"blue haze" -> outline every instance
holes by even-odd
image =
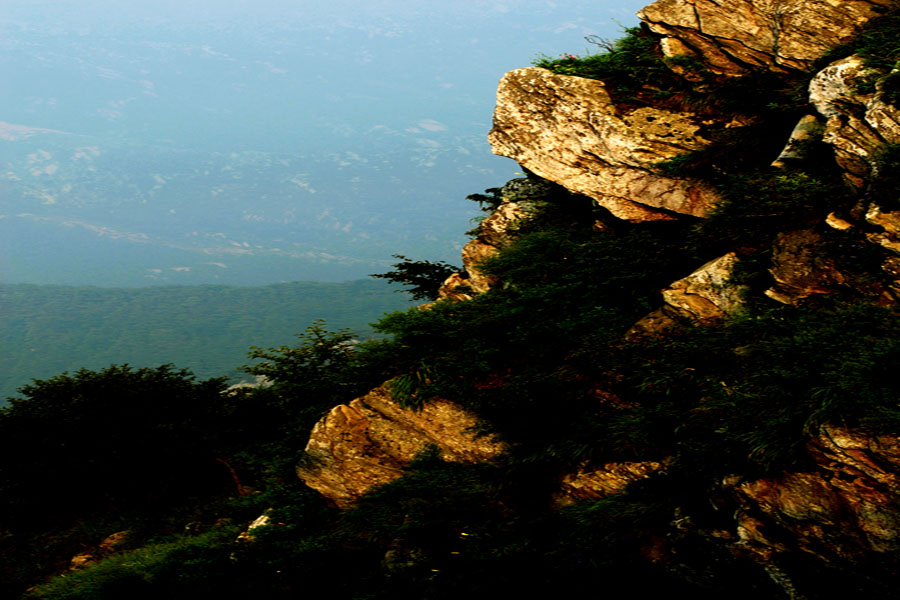
[[[490,126],[496,82],[505,70],[529,65],[537,54],[583,53],[591,48],[582,38],[590,33],[615,38],[644,2],[515,0],[248,2],[237,1],[113,2],[51,0],[0,4],[0,282],[120,286],[213,283],[252,285],[299,280],[342,281],[389,269],[392,253],[454,263],[477,207],[464,196],[504,183],[518,170],[514,162],[491,155],[485,137]]]

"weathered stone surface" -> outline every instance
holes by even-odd
[[[900,440],[895,436],[872,436],[846,427],[823,426],[809,445],[809,451],[818,468],[810,472],[789,473],[779,477],[741,483],[733,489],[741,507],[736,516],[740,544],[765,560],[777,559],[779,554],[799,550],[827,561],[851,561],[863,555],[896,553],[900,547]]]
[[[454,301],[462,301],[471,299],[474,291],[468,284],[468,272],[459,272],[451,275],[444,281],[438,291],[439,299],[448,299]],[[432,306],[435,302],[429,302],[418,307],[421,310],[426,310]]]
[[[665,302],[693,320],[708,321],[719,319],[739,311],[742,304],[741,296],[746,287],[731,285],[728,281],[738,261],[737,255],[732,252],[707,263],[686,277],[673,283],[670,287],[662,291],[663,298]]]
[[[879,245],[895,253],[900,254],[900,211],[885,211],[878,206],[873,204],[866,213],[865,218],[866,222],[881,228],[882,232],[874,232],[866,234],[867,239],[871,242]]]
[[[774,244],[771,273],[775,281],[774,285],[765,292],[770,298],[788,305],[794,305],[799,301],[814,295],[834,293],[836,287],[846,283],[846,277],[836,269],[833,260],[825,256],[821,249],[823,238],[816,232],[807,230],[779,233]]]
[[[865,121],[879,136],[885,143],[892,144],[900,143],[900,109],[884,101],[884,94],[881,90],[881,80],[876,85],[877,92],[872,99],[866,106]]]
[[[108,556],[120,550],[122,545],[126,542],[129,535],[129,531],[120,531],[110,535],[102,541],[98,546],[84,551],[76,555],[70,560],[69,569],[74,570],[86,567],[97,563]]]
[[[809,85],[809,101],[823,117],[829,118],[844,113],[845,107],[848,103],[859,104],[860,100],[867,100],[868,96],[858,96],[855,90],[860,81],[870,74],[870,70],[864,66],[862,57],[853,55],[833,62],[814,76]]]
[[[775,283],[764,293],[771,298],[788,305],[797,305],[801,300],[817,295],[832,294],[842,290],[851,290],[855,293],[867,296],[873,301],[883,306],[896,305],[900,283],[887,284],[843,266],[838,268],[839,264],[826,248],[823,236],[814,230],[800,230],[780,233],[776,238],[773,249],[771,273]],[[885,231],[881,233],[871,232],[859,237],[859,244],[865,244],[865,239],[900,254],[900,213],[882,213],[873,205],[866,216],[872,225],[881,225]],[[827,216],[826,224],[835,229],[846,231],[852,229],[854,225],[832,213]],[[883,270],[889,279],[894,279],[889,263],[885,262]]]
[[[674,329],[698,323],[709,323],[739,312],[743,304],[742,296],[746,287],[729,284],[729,280],[739,260],[735,252],[731,252],[707,263],[686,277],[671,284],[669,288],[662,290],[663,299],[666,305],[650,313],[638,321],[626,334],[625,338],[632,341],[649,336],[664,335]]]
[[[477,422],[476,417],[450,401],[437,400],[426,403],[420,410],[403,408],[393,399],[388,389],[382,386],[345,405],[337,406],[315,425],[306,448],[307,460],[297,467],[297,473],[305,483],[342,507],[347,506],[371,488],[391,481],[401,476],[404,468],[421,451],[431,444],[436,445],[445,461],[476,462],[490,460],[504,451],[504,445],[488,437],[479,437],[472,431]]]
[[[511,225],[524,215],[526,212],[522,204],[514,201],[504,201],[486,218],[481,223],[478,228],[477,237],[485,243],[498,248],[504,246],[508,241],[508,231]]]
[[[834,212],[830,212],[827,216],[825,221],[828,226],[834,229],[841,231],[847,231],[853,228],[853,224],[846,220],[838,216]]]
[[[473,292],[478,293],[484,292],[491,288],[496,282],[496,277],[485,274],[476,266],[481,262],[489,258],[497,253],[499,249],[497,246],[484,242],[479,237],[468,242],[463,248],[461,254],[464,267],[468,276],[465,282]]]
[[[864,78],[871,75],[871,71],[864,66],[861,57],[851,56],[835,62],[816,74],[810,84],[810,102],[822,116],[827,118],[823,140],[834,147],[836,160],[844,172],[848,182],[856,188],[862,188],[872,174],[876,158],[886,144],[900,143],[900,111],[883,101],[883,93],[879,91],[873,94],[858,94],[857,89]]]
[[[621,493],[631,483],[645,478],[665,467],[666,462],[644,461],[642,462],[622,462],[608,463],[601,466],[592,468],[584,465],[575,472],[566,475],[561,479],[559,491],[554,494],[554,502],[560,507],[584,500],[595,500]]]
[[[853,116],[840,117],[836,115],[828,120],[823,136],[823,141],[833,146],[835,154],[835,160],[843,172],[845,179],[850,186],[859,190],[863,189],[871,173],[872,160],[882,148],[882,142],[874,132],[861,120]]]
[[[638,12],[638,16],[656,33],[678,40],[680,44],[666,42],[661,46],[668,57],[691,53],[700,55],[711,71],[732,75],[744,74],[750,67],[761,67],[777,71],[806,68],[825,51],[850,40],[858,28],[877,13],[877,8],[891,6],[891,0],[733,0],[725,3],[720,0],[658,0]]]
[[[594,199],[618,218],[634,222],[674,219],[673,212],[704,217],[718,199],[711,185],[695,180],[664,177],[654,172],[654,164],[705,146],[708,142],[698,133],[702,124],[690,114],[643,107],[625,115],[618,115],[603,82],[556,74],[542,68],[522,68],[507,73],[499,84],[493,129],[488,136],[494,153],[512,158],[539,176]]]
[[[267,527],[273,525],[273,521],[267,511],[250,523],[246,529],[240,533],[236,539],[236,541],[244,543],[251,543],[256,541],[256,536],[253,532],[262,527]]]

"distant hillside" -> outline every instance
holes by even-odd
[[[136,366],[154,366],[170,362],[192,370],[199,378],[218,376],[241,377],[236,367],[246,363],[249,346],[277,346],[294,342],[293,335],[302,331],[316,319],[324,319],[329,330],[346,328],[363,337],[372,334],[368,325],[383,313],[408,307],[409,301],[383,281],[359,280],[341,283],[298,282],[257,287],[201,286],[169,286],[138,289],[0,284],[0,398],[5,399],[33,378],[46,378],[64,371],[126,363]]]

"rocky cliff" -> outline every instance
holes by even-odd
[[[618,83],[569,74],[575,63],[513,70],[501,79],[490,142],[495,153],[514,159],[536,176],[503,187],[500,204],[481,224],[462,254],[466,270],[445,282],[439,303],[469,302],[495,289],[522,285],[504,278],[504,269],[484,260],[520,243],[531,220],[551,198],[541,179],[558,184],[590,206],[593,236],[615,238],[638,228],[665,225],[688,236],[707,235],[711,228],[750,224],[752,231],[722,234],[693,254],[703,259],[659,288],[655,306],[610,344],[649,344],[648,338],[685,335],[684,330],[714,332],[730,320],[784,307],[815,308],[814,300],[896,307],[900,285],[900,213],[892,183],[900,132],[894,71],[875,60],[878,50],[855,43],[867,26],[896,8],[891,0],[780,0],[752,1],[658,0],[638,13],[644,24],[638,35],[654,40],[655,56],[679,82],[664,90],[656,80],[625,98]],[[640,545],[642,557],[692,581],[716,578],[690,554],[700,545],[759,569],[782,598],[831,597],[808,574],[830,572],[838,584],[864,579],[888,586],[891,576],[869,576],[880,568],[894,569],[900,540],[900,461],[896,436],[872,418],[829,413],[830,417],[808,416],[799,441],[775,440],[793,447],[803,458],[768,469],[758,467],[769,447],[754,446],[740,471],[711,473],[699,483],[714,510],[679,505]],[[403,407],[383,388],[334,411],[317,425],[307,449],[311,459],[299,476],[344,507],[375,485],[396,479],[425,444],[435,444],[450,461],[502,461],[529,442],[484,440],[467,433],[480,417],[502,423],[494,409],[437,400],[421,409]],[[614,452],[573,461],[555,471],[550,499],[557,507],[612,498],[688,468],[687,450],[662,444],[665,450]],[[801,91],[777,117],[720,103],[722,89],[772,77]],[[630,396],[618,393],[633,372],[598,375],[586,393],[605,416],[619,424],[655,384],[649,378]],[[725,398],[738,412],[747,389],[769,389],[770,404],[790,395],[793,381],[771,386],[738,384],[726,377],[713,382],[707,396],[694,398],[684,424],[719,411],[713,397]],[[473,383],[479,394],[502,387],[517,367],[513,360],[505,373],[493,371]],[[716,350],[752,365],[760,357],[753,340]],[[668,378],[669,394],[692,393],[680,383],[704,369],[697,363]],[[750,139],[763,131],[776,142],[760,153]],[[842,384],[822,382],[813,397],[831,397]],[[738,435],[745,441],[767,436],[761,423]],[[671,166],[685,157],[697,157],[697,168],[679,170]],[[727,153],[757,153],[752,158],[720,159]],[[584,372],[566,375],[580,382],[593,376]],[[542,319],[525,307],[521,319]],[[548,263],[545,268],[566,270],[565,263]],[[561,251],[559,261],[576,259]]]

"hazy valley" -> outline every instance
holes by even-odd
[[[419,3],[369,3],[364,7],[340,3],[295,5],[277,2],[260,6],[166,5],[161,11],[101,2],[73,10],[51,3],[11,7],[0,21],[0,74],[7,84],[0,93],[0,281],[124,286],[207,283],[253,285],[296,280],[338,281],[362,277],[389,265],[391,253],[455,261],[475,209],[465,195],[502,183],[517,170],[513,162],[490,155],[485,137],[491,119],[493,89],[500,73],[542,52],[562,52],[590,33],[618,34],[616,16],[633,23],[633,7],[597,11],[578,10],[586,1],[567,5],[523,0],[514,2],[476,1],[438,9]]]

